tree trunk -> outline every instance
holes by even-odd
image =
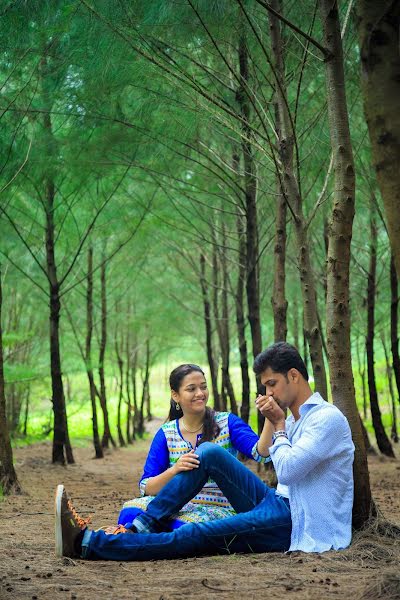
[[[145,378],[146,400],[146,410],[147,414],[146,416],[148,421],[152,420],[151,407],[150,382],[150,365],[151,361],[150,344],[150,338],[148,337],[146,341],[146,368],[145,366],[146,371]]]
[[[86,335],[85,358],[85,362],[89,385],[90,396],[92,411],[92,419],[93,441],[95,452],[95,457],[98,459],[104,456],[102,447],[100,441],[98,426],[96,400],[96,388],[94,380],[91,355],[91,349],[93,326],[93,249],[91,245],[88,249],[87,285],[86,305],[87,311],[87,328]]]
[[[26,391],[25,406],[24,417],[23,436],[25,437],[27,436],[28,418],[29,414],[30,396],[30,385],[29,383]]]
[[[379,450],[386,456],[394,457],[392,446],[383,425],[379,405],[376,385],[374,365],[374,347],[375,325],[375,307],[376,285],[377,245],[377,232],[374,211],[375,204],[372,198],[371,203],[370,226],[370,262],[368,275],[367,294],[367,336],[366,341],[367,363],[368,383],[372,421]]]
[[[398,306],[399,302],[398,291],[398,279],[393,254],[391,255],[390,269],[391,299],[391,323],[390,327],[391,335],[391,347],[393,371],[395,378],[399,403],[400,401],[400,360],[399,351],[398,328]]]
[[[389,386],[389,390],[391,403],[392,421],[391,434],[391,438],[394,443],[398,443],[399,439],[397,425],[397,405],[395,397],[393,382],[393,369],[390,363],[389,354],[387,348],[384,333],[381,337],[382,345],[384,350],[386,366],[386,372]]]
[[[0,491],[5,494],[17,493],[21,493],[21,488],[17,478],[13,463],[13,456],[6,416],[6,409],[5,386],[4,375],[3,352],[3,344],[1,318],[2,316],[2,293],[1,270],[0,273]]]
[[[297,297],[295,296],[293,300],[293,309],[292,307],[293,315],[293,339],[294,345],[299,351],[300,349],[299,326],[299,312],[298,308]]]
[[[365,356],[365,352],[363,351],[362,356],[362,360],[361,360],[359,347],[358,343],[358,339],[357,337],[356,347],[358,367],[358,370],[362,385],[363,405],[363,416],[365,421],[367,418],[367,403],[366,382]],[[364,350],[364,346],[363,349]]]
[[[125,379],[125,383],[127,403],[126,428],[126,435],[127,443],[130,444],[132,443],[131,425],[133,424],[132,415],[132,406],[130,388],[131,377],[130,376],[131,363],[130,348],[130,333],[131,311],[130,306],[128,303],[127,319],[128,325],[127,329],[125,350],[126,356],[125,365],[126,363]]]
[[[240,413],[242,420],[248,423],[250,414],[250,388],[249,369],[247,351],[247,344],[245,332],[244,295],[244,290],[246,274],[246,244],[244,218],[240,208],[238,207],[237,219],[238,249],[239,261],[235,300],[236,321],[238,337],[238,344],[240,359],[242,390]],[[238,172],[239,160],[239,156],[234,153],[233,162],[235,172]]]
[[[223,344],[221,328],[221,321],[219,307],[219,297],[220,293],[219,276],[219,264],[217,252],[217,241],[213,231],[211,234],[213,239],[212,256],[212,294],[214,318],[216,326],[222,365],[223,365],[224,357],[222,356],[223,348],[222,349]],[[227,396],[226,389],[224,385],[224,381],[222,376],[221,381],[220,406],[220,410],[225,411],[227,410]]]
[[[54,415],[54,429],[52,463],[65,464],[64,448],[68,463],[74,463],[72,452],[69,442],[68,430],[61,367],[59,329],[60,309],[60,293],[55,260],[54,231],[53,211],[55,192],[54,183],[48,179],[46,187],[47,204],[46,209],[46,256],[50,293],[50,359],[53,409]]]
[[[250,106],[245,90],[248,89],[250,77],[248,63],[248,51],[244,35],[240,35],[238,53],[239,69],[241,84],[236,93],[237,100],[242,120],[242,132],[241,145],[244,169],[244,187],[245,191],[244,198],[246,222],[246,289],[248,316],[250,327],[252,346],[252,352],[254,359],[262,350],[262,338],[260,308],[259,273],[259,247],[257,201],[257,179],[252,140],[253,136],[250,125],[250,119],[251,115]],[[258,431],[261,432],[264,423],[264,419],[259,411],[257,413]],[[263,389],[257,377],[256,384],[258,393],[262,393]]]
[[[139,415],[137,397],[137,359],[138,353],[136,335],[135,333],[134,342],[134,348],[132,353],[131,362],[131,371],[130,369],[131,377],[132,388],[133,404],[133,412],[131,416],[132,424],[132,440],[136,440],[136,435],[138,432],[138,419]]]
[[[400,6],[399,2],[378,2],[374,0],[359,0],[356,5],[361,63],[361,79],[365,114],[370,137],[373,162],[386,213],[386,221],[397,273],[400,273],[400,220],[398,216],[400,201],[400,113],[399,108],[400,86],[400,59],[399,46]]]
[[[230,342],[229,319],[228,296],[228,278],[226,254],[226,243],[225,226],[223,221],[221,225],[222,235],[221,244],[219,248],[221,271],[222,279],[220,293],[221,291],[221,317],[217,322],[217,327],[220,344],[221,354],[222,388],[224,398],[229,397],[230,403],[230,411],[234,414],[238,414],[237,405],[229,371],[230,363]],[[215,291],[218,293],[218,289]]]
[[[119,393],[117,411],[117,431],[119,443],[120,447],[125,447],[126,445],[122,432],[121,417],[121,411],[122,407],[123,397],[124,375],[123,362],[119,345],[118,335],[118,331],[116,329],[115,336],[115,349],[117,360],[119,375],[118,387]],[[121,349],[123,346],[123,340],[121,343]]]
[[[276,176],[276,184],[277,194],[275,228],[274,261],[274,278],[273,293],[271,298],[274,320],[274,342],[286,341],[287,335],[287,309],[288,305],[285,294],[286,262],[286,226],[287,204],[281,185],[280,177]],[[279,138],[280,136],[280,130],[279,113],[276,109],[276,125]],[[273,26],[279,26],[275,22]]]
[[[105,355],[107,339],[107,311],[106,288],[106,267],[105,256],[103,252],[102,258],[101,273],[100,275],[101,279],[101,332],[99,350],[99,365],[98,370],[100,382],[100,389],[99,398],[101,407],[103,414],[104,430],[101,443],[103,448],[108,448],[110,442],[115,449],[116,444],[111,434],[109,422],[105,380]]]
[[[327,395],[327,387],[320,326],[318,320],[318,312],[316,290],[310,255],[308,236],[308,227],[303,212],[303,203],[298,182],[295,175],[293,165],[293,153],[295,134],[289,112],[286,85],[284,52],[280,28],[280,22],[274,15],[269,14],[272,45],[272,53],[274,61],[276,84],[277,118],[279,136],[279,152],[283,173],[277,173],[285,199],[291,206],[294,214],[294,228],[296,236],[297,253],[304,310],[304,328],[309,348],[316,390],[326,399]],[[271,6],[280,13],[281,7],[279,0],[273,0]]]
[[[139,435],[142,437],[144,433],[144,408],[147,402],[147,397],[149,393],[149,386],[150,364],[150,359],[149,342],[147,339],[146,344],[146,358],[144,375],[142,378],[142,395],[140,407],[139,420]]]
[[[206,275],[206,263],[204,254],[200,254],[200,282],[202,293],[204,315],[204,319],[206,334],[206,342],[207,356],[210,372],[213,393],[214,401],[214,407],[216,411],[220,411],[220,398],[218,390],[217,372],[216,372],[212,341],[211,312]]]
[[[346,416],[350,425],[355,446],[353,524],[357,528],[362,527],[371,515],[371,494],[366,453],[359,414],[356,403],[351,358],[349,287],[350,252],[354,214],[355,182],[354,166],[348,119],[343,62],[343,56],[337,0],[320,0],[319,4],[323,31],[324,43],[332,56],[325,63],[329,127],[334,161],[335,184],[333,206],[329,226],[329,238],[327,264],[327,311],[326,316],[328,356],[332,397],[335,404]]]

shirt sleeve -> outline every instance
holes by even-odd
[[[140,495],[145,496],[145,489],[148,479],[162,473],[169,468],[169,454],[166,437],[162,428],[160,428],[153,439],[145,462],[144,469],[139,485]]]
[[[258,435],[254,432],[250,426],[237,416],[231,413],[228,418],[228,425],[231,443],[235,449],[248,457],[253,459],[258,462],[269,462],[272,458],[261,456],[258,452],[257,447],[257,443],[259,439]]]
[[[327,409],[317,410],[307,416],[307,422],[297,442],[292,445],[289,440],[283,437],[278,437],[269,452],[280,484],[287,485],[296,483],[305,477],[322,462],[351,448],[352,444],[350,428],[346,419],[338,410]]]

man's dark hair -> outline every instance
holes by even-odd
[[[306,381],[308,381],[309,377],[306,366],[297,349],[292,345],[286,342],[276,342],[258,355],[254,360],[253,369],[256,375],[259,375],[269,367],[272,371],[286,375],[291,368],[295,368],[299,371]]]

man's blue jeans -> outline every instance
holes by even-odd
[[[247,468],[225,450],[212,443],[205,442],[197,450],[200,462],[199,468],[177,475],[165,486],[148,506],[147,511],[136,519],[134,523],[156,533],[129,533],[114,535],[108,535],[101,531],[86,533],[83,541],[82,556],[89,559],[130,560],[169,559],[210,554],[224,554],[250,552],[285,551],[290,547],[291,523],[290,508],[287,500],[278,495]],[[174,514],[200,491],[210,476],[215,481],[238,514],[229,518],[196,524],[188,524],[172,532],[165,531],[168,527],[168,518]]]

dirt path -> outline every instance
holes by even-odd
[[[103,461],[92,460],[92,449],[75,449],[76,465],[66,468],[50,465],[51,449],[49,443],[15,451],[16,467],[26,496],[6,498],[0,505],[0,599],[78,600],[172,600],[198,598],[204,599],[239,600],[286,598],[301,600],[376,598],[400,599],[399,561],[400,557],[399,541],[371,534],[361,536],[346,552],[309,555],[298,553],[290,555],[275,554],[239,555],[141,563],[95,562],[54,558],[53,513],[54,489],[59,482],[65,484],[78,509],[83,515],[92,513],[94,527],[113,523],[124,500],[136,495],[137,483],[148,447],[147,442],[139,442],[132,448],[110,452]],[[400,461],[372,458],[371,475],[375,497],[384,515],[400,526]],[[365,590],[372,586],[371,595],[365,596]],[[380,592],[385,581],[388,588]]]

